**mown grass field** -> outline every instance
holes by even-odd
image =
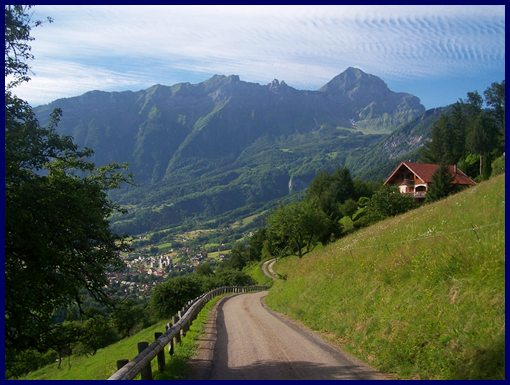
[[[111,376],[116,370],[116,361],[123,358],[132,359],[138,354],[137,343],[143,341],[154,342],[154,332],[164,332],[167,321],[162,321],[133,335],[97,351],[94,356],[71,356],[69,369],[67,358],[62,361],[62,368],[58,368],[57,363],[45,366],[20,379],[41,380],[104,380]],[[222,296],[218,296],[207,303],[191,326],[181,344],[175,346],[175,353],[169,361],[168,349],[166,347],[166,370],[162,373],[157,373],[157,359],[151,361],[154,378],[162,380],[175,379],[185,379],[187,369],[186,361],[193,356],[197,347],[197,339],[202,333],[211,309]]]
[[[270,307],[301,321],[310,328],[322,332],[325,337],[375,367],[398,378],[425,379],[504,379],[505,289],[504,174],[458,194],[360,230],[332,244],[306,255],[302,259],[291,257],[278,261],[274,269],[288,278],[275,282],[266,300]]]

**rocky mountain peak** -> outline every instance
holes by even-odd
[[[391,92],[386,84],[383,80],[376,76],[368,74],[357,68],[349,67],[343,72],[335,77],[320,89],[321,92],[337,95],[345,96],[352,99],[361,94],[370,93],[372,97],[374,96],[387,94]]]

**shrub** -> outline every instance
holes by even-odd
[[[367,205],[367,210],[365,215],[363,218],[363,225],[381,220],[391,216],[394,216],[405,212],[416,207],[417,205],[414,198],[400,193],[396,186],[383,186],[374,194]]]
[[[494,160],[492,163],[492,168],[491,177],[502,174],[505,172],[505,155],[502,155]]]

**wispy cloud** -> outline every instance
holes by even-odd
[[[54,95],[72,96],[94,88],[113,90],[141,88],[157,83],[170,84],[182,81],[200,81],[215,73],[240,75],[243,80],[265,83],[275,78],[283,79],[293,87],[316,89],[349,66],[357,66],[386,80],[403,81],[445,76],[461,73],[474,75],[481,71],[504,71],[505,22],[503,6],[421,6],[131,6],[37,6],[37,14],[52,16],[56,22],[34,30],[33,50],[37,59],[33,64],[35,75],[31,83],[21,90],[31,103],[49,102]]]

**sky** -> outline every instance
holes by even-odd
[[[16,94],[35,106],[48,103],[58,98],[78,96],[90,90],[119,91],[145,89],[155,84],[171,85],[182,82],[199,83],[216,74],[237,75],[244,81],[266,84],[274,79],[283,80],[292,87],[303,90],[316,90],[349,67],[357,67],[384,80],[393,91],[415,94],[427,109],[453,103],[475,90],[481,93],[493,82],[503,81],[505,73],[505,6],[455,5],[448,6],[434,5],[399,6],[309,5],[176,6],[172,5],[88,5],[44,6],[33,7],[33,19],[51,17],[54,21],[33,29],[32,52],[36,59],[31,62],[32,80],[16,89]]]

